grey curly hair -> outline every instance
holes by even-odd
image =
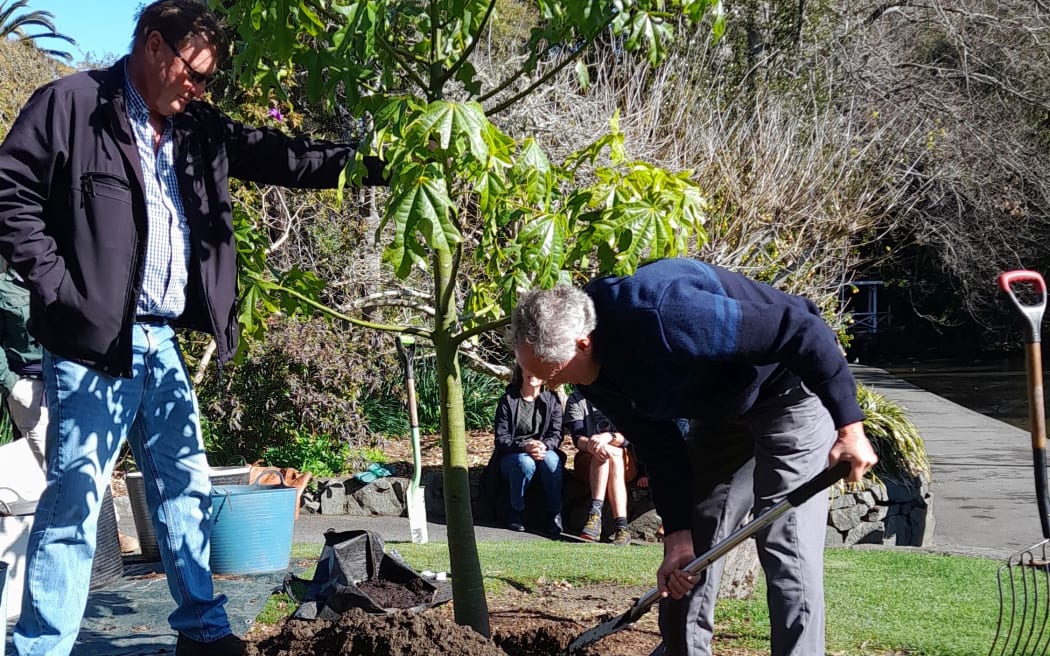
[[[512,315],[510,338],[511,347],[515,348],[526,343],[531,344],[537,358],[545,362],[564,362],[573,358],[576,350],[576,340],[589,335],[597,326],[594,303],[588,295],[577,288],[566,285],[560,285],[548,290],[531,290],[521,297]]]

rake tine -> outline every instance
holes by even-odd
[[[1011,590],[1010,599],[1014,600],[1012,574],[1007,565],[1001,565],[997,572],[997,583],[999,590],[999,614],[996,629],[996,633],[993,639],[989,652],[989,656],[1003,656],[1010,633],[1012,630],[1012,619],[1014,616],[1012,604],[1009,615],[1006,612],[1006,601],[1007,597],[1004,593],[1004,573],[1009,576],[1009,581]],[[1004,618],[1008,616],[1010,619],[1010,625],[1007,629],[1006,635],[1003,638],[1002,648],[997,654],[995,649],[996,645],[1000,644],[1000,636],[1003,635]]]
[[[997,580],[999,591],[1000,607],[996,633],[988,656],[1006,656],[1014,639],[1014,628],[1017,617],[1017,583],[1014,562],[1015,558],[1020,558],[1019,553],[1010,557],[1006,564],[999,566]],[[1007,595],[1007,586],[1010,590]],[[1001,647],[996,651],[997,646]]]
[[[1030,551],[1026,551],[1021,558],[1021,570],[1023,587],[1022,606],[1022,612],[1020,628],[1017,638],[1017,648],[1014,653],[1024,654],[1027,647],[1027,642],[1025,642],[1024,647],[1021,646],[1021,641],[1026,633],[1030,638],[1031,632],[1029,626],[1030,624],[1034,625],[1034,612],[1030,613],[1031,608],[1030,599],[1034,604],[1036,597],[1035,590],[1037,590],[1034,580],[1030,582],[1032,556]],[[1030,597],[1030,585],[1032,590]],[[1017,649],[1022,649],[1018,653]]]
[[[1019,655],[1028,653],[1028,645],[1036,625],[1039,602],[1039,590],[1035,568],[1035,559],[1030,549],[1024,553],[1021,560],[1023,579],[1023,603],[1022,620],[1018,640]],[[1024,638],[1024,645],[1020,643]]]
[[[1039,565],[1039,570],[1042,576],[1041,580],[1043,584],[1044,595],[1043,610],[1043,620],[1035,643],[1033,649],[1038,650],[1037,653],[1046,655],[1050,649],[1050,635],[1046,631],[1047,624],[1050,623],[1050,569],[1048,569],[1049,563],[1047,557],[1047,544],[1044,542],[1042,547]],[[1048,642],[1039,651],[1039,646],[1043,641],[1044,634],[1048,637]]]
[[[1037,605],[1033,618],[1035,621],[1033,628],[1038,628],[1038,632],[1034,636],[1035,640],[1032,643],[1032,654],[1040,654],[1039,647],[1045,629],[1048,616],[1047,613],[1050,608],[1047,603],[1047,599],[1050,593],[1047,589],[1047,583],[1045,575],[1046,570],[1045,557],[1038,560],[1033,560],[1032,566],[1033,586],[1037,592],[1042,591],[1041,623],[1036,619],[1039,614],[1039,608]],[[1040,577],[1040,572],[1045,576]],[[1026,649],[1029,647],[1026,643]]]

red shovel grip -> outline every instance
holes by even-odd
[[[999,274],[998,282],[1000,287],[1004,292],[1011,293],[1011,288],[1014,283],[1021,282],[1030,282],[1037,286],[1040,293],[1045,294],[1047,290],[1045,282],[1042,276],[1037,272],[1026,270],[1014,270]]]
[[[1040,342],[1040,328],[1047,301],[1047,288],[1042,275],[1037,272],[1028,270],[1015,270],[999,274],[998,282],[1000,288],[1008,295],[1015,306],[1027,322],[1025,329],[1025,339],[1027,344],[1034,344]],[[1013,286],[1020,282],[1029,283],[1035,286],[1041,297],[1037,303],[1023,303],[1015,293]]]

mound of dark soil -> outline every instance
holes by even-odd
[[[385,615],[371,615],[360,609],[349,610],[337,621],[290,619],[266,632],[256,632],[249,641],[248,656],[406,656],[410,655],[473,656],[559,656],[570,642],[584,630],[627,609],[641,590],[606,586],[579,588],[551,585],[531,594],[512,592],[490,598],[490,622],[493,640],[485,639],[471,629],[454,623],[451,603],[421,613],[400,611]],[[639,656],[650,653],[659,642],[654,616],[649,614],[628,628],[585,649],[580,656]]]
[[[432,588],[428,588],[422,579],[412,579],[405,585],[387,580],[374,579],[357,583],[356,587],[376,603],[380,608],[389,609],[409,609],[430,603],[434,595]]]
[[[247,656],[371,656],[375,655],[400,656],[418,655],[423,656],[507,656],[504,651],[469,628],[460,626],[437,615],[400,612],[382,615],[371,615],[359,609],[350,609],[338,621],[306,620],[288,620],[277,634],[248,647]]]

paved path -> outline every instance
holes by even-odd
[[[853,370],[857,380],[904,406],[924,439],[932,467],[933,514],[936,521],[931,548],[996,558],[1005,557],[1015,550],[1027,548],[1042,539],[1033,483],[1031,442],[1029,434],[1021,429],[970,410],[953,402],[925,391],[880,369],[854,365]]]

